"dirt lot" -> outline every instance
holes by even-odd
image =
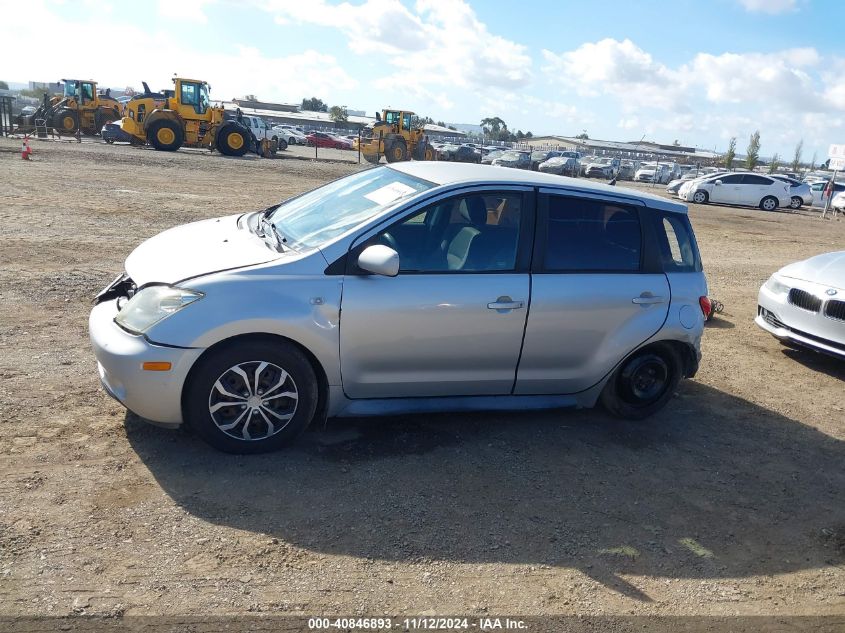
[[[787,262],[845,246],[845,224],[797,214],[717,207],[691,208],[713,296],[724,302],[726,311],[705,333],[702,370],[656,418],[641,424],[621,423],[598,411],[479,415],[438,415],[331,423],[325,432],[310,432],[290,451],[255,458],[217,454],[191,435],[154,428],[129,415],[100,389],[86,333],[90,297],[122,269],[123,259],[141,240],[183,222],[266,206],[358,167],[296,160],[228,159],[185,150],[174,154],[94,144],[35,143],[35,161],[22,162],[17,142],[0,141],[0,379],[0,614],[221,614],[251,612],[318,614],[845,614],[845,364],[818,355],[788,351],[753,325],[757,289],[770,273]]]

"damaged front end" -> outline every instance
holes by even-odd
[[[118,309],[120,309],[125,301],[131,298],[137,290],[137,286],[129,276],[124,272],[117,276],[112,282],[96,295],[92,301],[92,305],[97,305],[103,302],[118,298]],[[119,301],[122,297],[123,301]]]

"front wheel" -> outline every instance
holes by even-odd
[[[778,200],[771,196],[769,196],[760,201],[760,208],[766,211],[775,211],[778,207]]]
[[[643,419],[662,409],[672,396],[682,376],[681,358],[671,346],[664,344],[657,344],[641,350],[624,361],[607,383],[600,397],[602,405],[614,416],[630,419]]]
[[[251,143],[248,130],[237,123],[230,122],[223,125],[218,132],[216,142],[217,147],[222,154],[229,156],[242,156],[246,154],[250,147]]]
[[[694,193],[692,197],[692,201],[697,204],[705,204],[708,200],[708,196],[706,192],[698,190]]]
[[[184,133],[180,124],[175,121],[169,119],[165,119],[154,123],[148,131],[147,138],[150,143],[156,150],[163,151],[177,151],[181,146],[184,139]]]
[[[186,386],[185,401],[186,421],[204,440],[219,450],[230,453],[250,454],[277,450],[288,444],[304,430],[314,417],[317,404],[317,381],[313,368],[303,354],[288,342],[268,340],[237,341],[212,351],[201,360]]]
[[[790,208],[794,210],[800,209],[803,204],[803,199],[798,196],[792,196],[790,203]]]

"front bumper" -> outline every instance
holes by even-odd
[[[163,426],[176,427],[183,423],[181,401],[183,387],[189,371],[204,350],[193,348],[181,348],[158,345],[149,341],[143,335],[133,335],[119,327],[114,321],[117,311],[117,299],[103,302],[94,307],[89,318],[89,335],[97,362],[100,378],[105,390],[129,410],[150,421]],[[171,371],[147,371],[141,368],[144,362],[171,362]]]
[[[755,323],[762,329],[768,332],[780,340],[845,359],[845,322],[825,316],[823,307],[817,312],[812,312],[790,304],[786,294],[776,295],[763,286],[758,294],[758,308]],[[798,287],[819,297],[823,296],[814,285],[804,282]]]

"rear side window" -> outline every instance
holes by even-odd
[[[698,250],[689,220],[686,215],[655,213],[657,228],[657,238],[664,270],[668,272],[700,272],[702,268]]]
[[[549,195],[548,200],[548,220],[547,241],[545,245],[544,269],[548,271],[627,272],[639,271],[640,267],[642,238],[639,217],[636,209],[604,201]]]

